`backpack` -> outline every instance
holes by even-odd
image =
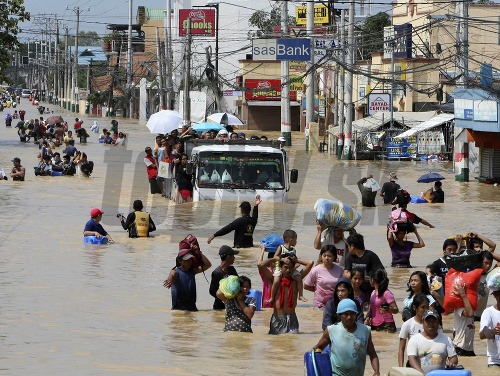
[[[407,227],[406,225],[410,222],[408,219],[407,213],[402,208],[399,208],[392,210],[388,217],[389,221],[388,226],[389,231],[394,233],[398,231],[398,224],[400,227]],[[403,225],[404,223],[404,226],[400,226]]]

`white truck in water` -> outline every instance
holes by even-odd
[[[189,158],[188,170],[193,173],[193,201],[202,201],[206,200],[219,201],[253,201],[256,195],[260,195],[263,201],[285,202],[290,188],[290,183],[296,183],[299,172],[295,169],[288,171],[286,154],[278,148],[273,147],[272,141],[248,141],[231,140],[227,142],[222,142],[211,140],[201,140],[195,139],[185,143],[185,150]]]

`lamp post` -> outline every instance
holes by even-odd
[[[219,3],[217,2],[208,1],[206,5],[208,7],[216,9],[216,23],[215,34],[216,32],[215,39],[215,68],[217,83],[218,81],[218,73],[219,73],[218,69],[219,43]]]

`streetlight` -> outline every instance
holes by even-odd
[[[207,5],[197,6],[192,6],[195,8],[203,8],[205,7],[212,8],[216,9],[216,16],[215,37],[215,65],[216,79],[218,80],[218,69],[219,41],[219,4],[221,3],[211,0],[210,0],[205,4]]]

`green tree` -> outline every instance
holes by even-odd
[[[79,40],[78,42],[79,46],[100,46],[102,43],[102,37],[101,37],[94,31],[90,31],[86,32],[84,31],[80,31],[79,34]],[[75,43],[75,36],[69,36],[68,39],[68,44],[72,47]]]
[[[391,18],[386,12],[379,12],[378,14],[366,18],[361,29],[362,32],[361,37],[361,42],[357,44],[361,47],[361,60],[367,60],[371,59],[371,53],[383,51],[384,27],[391,25]]]
[[[23,0],[5,0],[0,3],[0,80],[5,79],[5,68],[9,65],[11,58],[10,52],[19,46],[18,33],[20,32],[19,23],[30,19],[30,14],[25,9]]]
[[[249,25],[257,28],[265,35],[270,36],[273,32],[273,27],[281,25],[281,9],[279,4],[273,4],[270,12],[266,12],[261,10],[254,12],[251,16],[249,20]],[[289,16],[288,23],[290,25],[296,25],[295,17]]]

